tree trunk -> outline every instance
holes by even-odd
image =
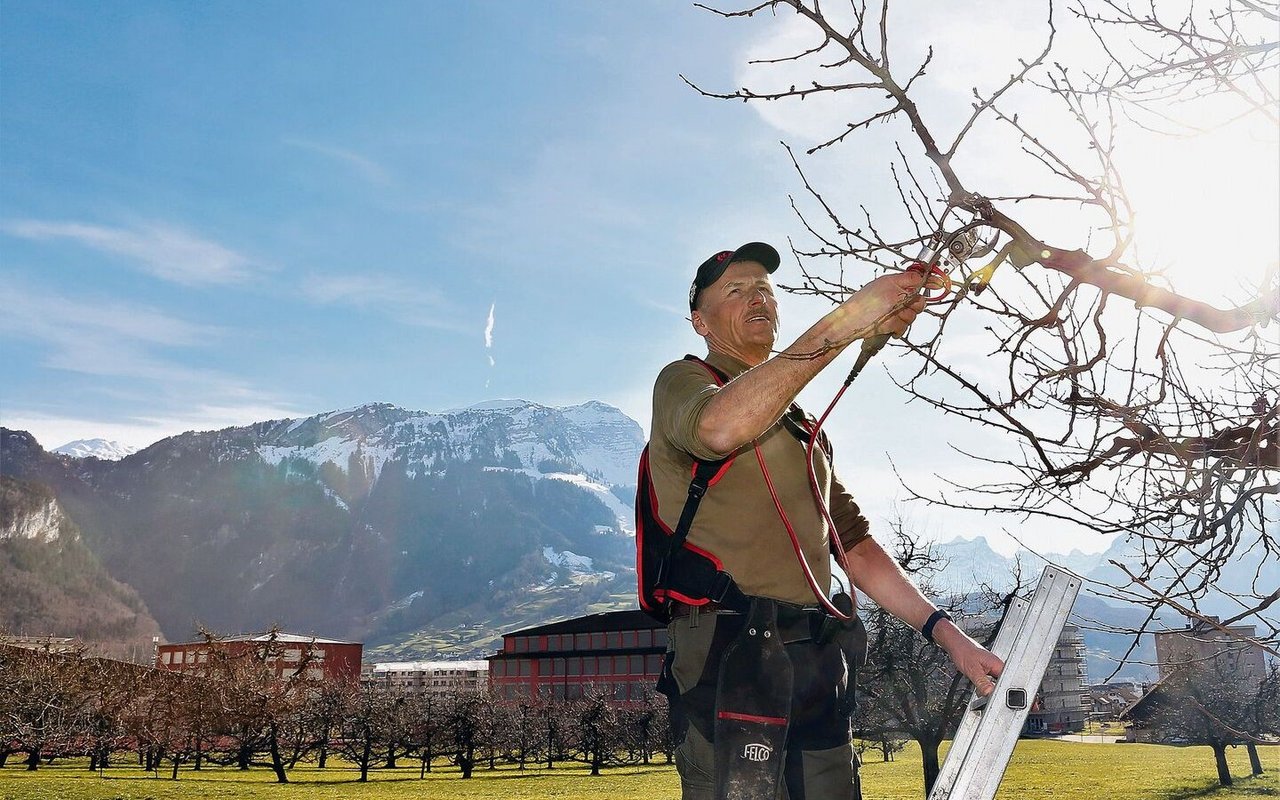
[[[178,779],[179,767],[180,759],[174,758],[171,775],[171,780],[175,781]]]
[[[241,745],[237,753],[237,766],[239,770],[248,770],[250,761],[250,752],[247,743]]]
[[[318,769],[325,769],[327,761],[327,745],[331,734],[329,726],[325,726],[321,733],[319,744]]]
[[[35,771],[38,769],[40,758],[40,747],[33,747],[29,753],[26,763],[26,771]]]
[[[922,752],[925,795],[928,796],[939,775],[940,767],[938,755],[940,740],[929,738],[918,739]]]
[[[1226,787],[1232,786],[1233,782],[1228,767],[1225,754],[1226,745],[1221,743],[1215,743],[1211,745],[1213,750],[1218,774],[1219,781],[1221,786]]]
[[[278,733],[276,726],[272,724],[270,731],[269,742],[272,768],[275,773],[278,783],[289,783],[288,779],[279,748]]]
[[[1248,743],[1246,747],[1250,762],[1251,768],[1251,774],[1255,776],[1263,774],[1263,768],[1257,751],[1257,747],[1255,743]]]
[[[368,770],[372,755],[372,748],[371,737],[366,733],[364,740],[360,762],[360,782],[367,782],[368,778]]]
[[[10,752],[6,750],[0,750],[0,768],[4,767],[10,754]]]

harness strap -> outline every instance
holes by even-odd
[[[701,502],[707,491],[733,463],[735,454],[712,462],[694,459],[693,474],[686,500],[676,527],[667,543],[666,552],[659,565],[655,586],[655,595],[666,597],[668,604],[672,599],[693,600],[704,599],[744,613],[750,605],[750,598],[739,589],[729,573],[716,569],[707,559],[684,557],[684,545]],[[806,456],[810,454],[815,444],[823,451],[830,463],[832,459],[832,449],[829,439],[819,426],[811,424],[801,407],[793,401],[781,418],[782,426],[806,448]],[[721,387],[729,381],[729,376],[704,360],[692,355],[686,355],[685,359],[699,363]],[[830,539],[833,553],[841,558],[844,554],[837,541],[838,533],[831,522]],[[817,591],[808,567],[796,545],[801,564],[820,602],[824,599]],[[762,460],[761,465],[768,483],[769,477]],[[789,525],[783,513],[783,523]],[[756,454],[761,457],[757,443]]]

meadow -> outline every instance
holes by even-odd
[[[85,762],[62,762],[30,774],[13,761],[0,771],[0,800],[166,800],[170,798],[233,798],[309,800],[359,798],[370,800],[426,800],[463,799],[658,800],[680,796],[675,768],[663,764],[612,769],[592,778],[583,765],[563,764],[551,770],[502,767],[494,771],[478,769],[472,779],[461,780],[455,767],[439,764],[420,781],[418,767],[371,771],[369,783],[359,784],[353,768],[301,766],[289,773],[291,784],[274,784],[270,770],[258,768],[245,772],[223,768],[181,772],[178,781],[169,780],[167,770],[155,775],[120,765],[100,774],[88,771]],[[1211,753],[1207,748],[1063,741],[1026,740],[1020,743],[1004,780],[998,799],[1049,798],[1056,800],[1175,800],[1280,797],[1280,747],[1262,748],[1265,775],[1250,778],[1244,748],[1228,751],[1235,787],[1219,790]],[[865,800],[919,800],[923,794],[918,750],[911,746],[890,763],[869,759],[863,770]]]

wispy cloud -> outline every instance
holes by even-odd
[[[287,137],[282,140],[284,144],[312,152],[340,162],[362,178],[372,183],[383,185],[390,184],[390,174],[387,169],[372,159],[354,151],[301,138]]]
[[[241,405],[225,404],[184,406],[180,413],[113,416],[108,419],[57,414],[25,409],[6,409],[0,415],[0,426],[30,432],[45,449],[53,449],[76,439],[104,438],[141,449],[161,439],[188,431],[216,430],[227,427],[247,425],[264,420],[304,416],[306,412],[268,402],[247,402]]]
[[[157,351],[177,347],[197,347],[214,341],[224,334],[218,327],[190,323],[149,307],[113,301],[99,302],[73,299],[32,288],[0,274],[0,292],[5,298],[5,313],[0,316],[0,331],[16,338],[39,342],[50,349],[44,364],[48,367],[91,375],[124,377],[165,382],[207,380],[211,373],[191,368],[164,356]]]
[[[144,305],[110,300],[72,297],[30,285],[9,275],[0,274],[0,295],[5,298],[4,314],[0,314],[0,337],[31,343],[41,355],[43,368],[120,381],[84,381],[86,391],[64,406],[83,408],[94,394],[126,401],[135,413],[96,419],[81,412],[63,413],[38,404],[17,405],[11,395],[0,409],[0,424],[33,432],[45,447],[55,447],[73,439],[100,436],[138,446],[187,430],[205,430],[295,415],[295,411],[232,374],[190,365],[192,351],[223,343],[232,332],[224,328],[190,322]]]
[[[190,286],[228,284],[245,281],[255,274],[255,265],[245,255],[179,227],[156,223],[147,224],[134,229],[116,228],[71,221],[9,220],[0,225],[0,230],[15,237],[38,241],[67,240],[95,251],[123,257],[131,261],[143,271],[163,280]]]
[[[461,332],[467,330],[453,318],[452,310],[441,292],[412,283],[397,276],[383,273],[312,275],[303,281],[302,290],[305,297],[320,305],[348,306],[364,311],[377,312],[409,325]]]

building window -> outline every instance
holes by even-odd
[[[603,676],[608,676],[613,674],[612,666],[613,660],[611,656],[603,656],[599,658],[599,674]]]
[[[632,655],[630,658],[630,667],[629,672],[633,675],[641,675],[645,674],[644,656],[640,655]]]
[[[553,661],[553,676],[565,676],[566,672],[566,660],[563,658],[555,658]]]
[[[170,652],[165,652],[161,654],[161,662],[165,664],[171,664],[173,654]]]
[[[519,675],[522,677],[531,677],[531,661],[527,659],[522,659],[519,663]]]
[[[618,675],[628,675],[628,660],[627,656],[620,655],[614,657],[614,670],[613,674]]]
[[[661,664],[662,656],[655,654],[650,654],[645,657],[646,661],[646,665],[645,674],[656,675],[661,674]]]
[[[644,629],[636,632],[638,647],[648,647],[652,646],[653,634],[652,630],[648,629]]]
[[[635,648],[637,645],[637,638],[635,630],[628,630],[621,633],[621,646],[625,648]]]
[[[606,648],[606,635],[602,632],[596,632],[591,634],[591,648],[595,650],[600,650]]]
[[[593,656],[582,657],[582,675],[591,676],[597,674],[596,665],[597,667],[597,659]]]
[[[580,650],[585,650],[590,648],[590,634],[586,633],[578,633],[575,636],[574,648]]]
[[[582,658],[578,657],[572,657],[567,659],[567,675],[572,676],[580,676],[582,673]]]
[[[529,642],[528,637],[514,637],[514,652],[521,653],[528,652],[529,648]]]
[[[607,647],[611,649],[617,649],[621,647],[621,636],[619,632],[614,631],[612,632],[607,632]]]
[[[654,646],[662,647],[666,647],[668,640],[668,634],[665,628],[653,630],[654,640]]]

